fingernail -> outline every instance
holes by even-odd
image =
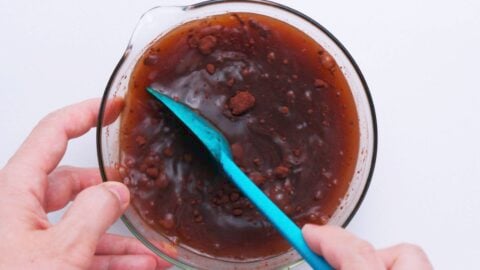
[[[130,199],[130,194],[128,188],[124,185],[120,183],[116,182],[108,182],[104,184],[107,189],[117,196],[117,197],[122,205],[128,204]]]
[[[317,228],[321,227],[320,225],[312,224],[306,224],[302,227],[302,231],[304,232],[316,230]]]
[[[302,231],[310,230],[314,227],[313,226],[312,224],[307,224],[309,223],[305,224],[302,228]]]

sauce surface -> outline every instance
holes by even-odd
[[[210,256],[242,260],[266,257],[286,252],[290,247],[271,225],[231,183],[217,167],[204,148],[162,105],[147,94],[145,88],[150,86],[193,108],[215,125],[229,141],[235,161],[268,196],[300,226],[306,223],[325,224],[334,212],[348,189],[357,159],[359,135],[357,113],[348,84],[336,62],[319,44],[297,29],[276,19],[252,13],[227,13],[189,22],[178,27],[152,43],[139,60],[132,73],[121,124],[120,146],[121,152],[120,166],[124,179],[132,194],[132,206],[153,229],[165,235],[176,243]]]

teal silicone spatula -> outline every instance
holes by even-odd
[[[147,91],[164,105],[199,139],[210,152],[214,158],[220,165],[224,172],[237,187],[275,227],[309,264],[312,268],[317,270],[332,269],[330,265],[320,256],[314,253],[307,245],[302,235],[300,228],[265,195],[233,161],[229,143],[222,134],[205,119],[188,107],[149,87]]]

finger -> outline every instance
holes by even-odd
[[[66,107],[49,114],[39,122],[9,162],[11,164],[23,164],[31,169],[38,169],[47,174],[51,172],[58,164],[66,149],[68,140],[82,135],[96,125],[100,103],[100,99],[91,99],[86,101]],[[109,102],[107,106],[107,115],[110,120],[118,115],[122,107],[122,103],[121,99],[114,99]]]
[[[62,157],[66,149],[68,140],[79,136],[85,133],[95,125],[100,104],[100,99],[92,99],[66,107],[50,114],[40,121],[15,154],[8,162],[5,170],[9,171],[16,175],[15,179],[9,178],[9,185],[13,185],[19,189],[31,191],[37,197],[41,204],[43,204],[45,190],[47,186],[46,177],[58,164]],[[107,106],[107,114],[110,121],[117,117],[123,105],[122,99],[112,99]]]
[[[129,204],[130,196],[128,188],[124,185],[118,182],[106,182],[86,189],[79,193],[76,198],[59,223],[54,228],[64,239],[67,251],[80,253],[85,252],[93,255],[99,240],[105,232],[120,216]]]
[[[55,169],[48,177],[48,185],[45,198],[44,209],[48,212],[55,211],[62,208],[76,196],[81,191],[91,186],[96,185],[102,182],[99,170],[98,168],[79,168],[66,166],[62,166]]]
[[[377,253],[384,263],[387,268],[393,270],[403,270],[414,269],[429,270],[433,268],[427,256],[423,250],[419,247],[415,245],[409,244],[400,244],[395,246],[379,250]]]
[[[94,257],[90,270],[128,270],[132,269],[151,270],[162,269],[158,268],[155,260],[152,256],[146,255],[102,255]]]
[[[145,246],[138,240],[134,238],[128,237],[124,237],[116,235],[108,234],[104,234],[98,243],[95,254],[100,255],[149,255],[153,256],[156,260],[158,266],[163,267],[167,267],[171,266],[169,263],[163,260],[153,252]],[[175,253],[173,249],[168,247],[168,245],[163,245],[163,248],[159,247],[160,250],[170,256],[170,257],[174,257]]]
[[[96,254],[101,255],[115,255],[138,254],[154,254],[138,240],[134,238],[128,237],[124,237],[116,235],[108,234],[104,234],[100,240],[96,248]]]
[[[336,269],[348,270],[377,269],[384,269],[383,264],[377,256],[375,251],[371,244],[354,236],[354,235],[338,227],[328,225],[320,226],[307,224],[302,228],[303,235],[307,243],[312,250],[321,255]]]

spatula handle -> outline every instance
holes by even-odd
[[[266,196],[264,192],[257,187],[252,181],[235,163],[227,154],[222,154],[220,160],[221,165],[225,172],[242,192],[274,226],[308,263],[314,270],[328,270],[333,268],[325,261],[325,259],[318,255],[311,250],[306,243],[302,235],[300,228],[281,210]]]

